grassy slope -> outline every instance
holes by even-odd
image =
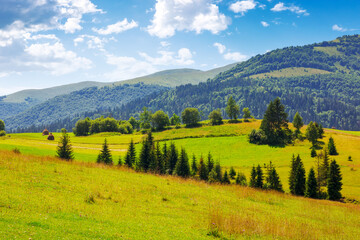
[[[328,74],[331,72],[327,71],[318,69],[310,68],[295,67],[293,68],[287,68],[279,70],[273,71],[267,73],[257,74],[250,76],[250,78],[261,78],[259,79],[270,77],[289,77],[306,76],[318,74]]]
[[[205,158],[210,150],[215,160],[219,160],[222,166],[228,167],[233,166],[238,170],[243,172],[248,176],[253,165],[268,163],[272,161],[277,168],[286,191],[289,188],[287,182],[290,162],[292,154],[300,154],[304,162],[307,171],[315,165],[315,159],[310,157],[310,143],[307,141],[302,142],[298,141],[293,145],[280,148],[265,146],[259,146],[248,143],[246,135],[253,129],[259,127],[261,121],[250,122],[252,123],[227,124],[220,126],[205,126],[198,128],[188,129],[184,128],[167,130],[162,132],[154,133],[155,140],[162,141],[167,140],[167,142],[174,141],[178,148],[185,147],[189,155],[195,154],[198,159],[202,154]],[[330,135],[334,137],[340,155],[332,157],[336,159],[342,168],[344,188],[342,192],[346,197],[360,199],[360,181],[358,174],[360,167],[359,161],[360,151],[358,131],[349,133],[335,130],[326,130],[325,138],[322,141],[326,144]],[[125,154],[128,144],[132,137],[136,143],[140,143],[143,136],[139,134],[131,135],[120,135],[112,133],[103,133],[87,137],[77,137],[71,136],[71,140],[74,146],[75,156],[78,161],[91,162],[95,162],[98,153],[105,138],[107,138],[114,157],[115,162]],[[0,149],[11,150],[17,147],[23,154],[32,154],[46,156],[54,156],[60,133],[55,133],[56,140],[53,142],[47,141],[46,138],[37,133],[27,134],[12,134],[8,137],[0,138]],[[137,144],[137,152],[139,153],[142,144]],[[347,162],[348,156],[352,156],[353,162]],[[305,128],[301,130],[305,132]]]
[[[48,157],[40,157],[20,155],[9,152],[0,151],[0,233],[0,239],[177,239],[215,239],[209,232],[216,228],[225,239],[356,239],[360,233],[360,209],[359,205],[305,199],[277,193],[265,192],[243,187],[210,185],[192,180],[183,180],[172,177],[165,177],[129,172],[124,169],[110,168],[90,163],[67,163]]]

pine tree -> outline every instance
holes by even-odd
[[[227,172],[226,170],[223,176],[222,183],[225,184],[230,184],[230,180]]]
[[[176,175],[180,176],[181,177],[186,178],[190,176],[190,168],[189,164],[188,157],[184,148],[182,148],[181,151],[181,153],[178,161],[176,165],[175,171]]]
[[[306,183],[305,170],[303,164],[299,155],[298,156],[296,160],[296,170],[294,188],[294,194],[300,196],[304,196],[305,192]]]
[[[198,170],[198,168],[195,155],[193,154],[192,160],[191,169],[192,176],[195,176],[197,174]]]
[[[214,167],[214,162],[211,154],[210,151],[208,154],[207,167],[208,172],[209,174]]]
[[[318,196],[318,191],[317,186],[318,188],[317,181],[315,176],[315,172],[313,168],[311,168],[309,172],[308,177],[306,183],[305,197],[313,198],[317,198]]]
[[[151,147],[150,151],[149,166],[149,171],[153,173],[158,173],[158,168],[159,164],[156,157],[156,151],[154,147]]]
[[[118,166],[122,166],[124,163],[122,160],[121,156],[120,155],[118,162]]]
[[[236,184],[243,186],[247,186],[247,183],[246,178],[244,174],[240,172],[238,172],[236,179]]]
[[[168,157],[168,161],[167,170],[170,175],[173,174],[176,164],[178,160],[178,153],[176,147],[174,143],[171,143],[170,146],[169,153],[168,151],[169,156]]]
[[[69,161],[74,159],[74,156],[72,146],[71,144],[69,135],[65,132],[63,132],[62,136],[60,139],[57,149],[56,156],[62,159]]]
[[[334,140],[331,136],[329,139],[328,145],[328,149],[329,155],[338,155],[338,153],[335,145]]]
[[[136,153],[135,146],[132,138],[131,141],[129,145],[127,153],[125,157],[125,165],[129,167],[130,168],[132,168],[134,165],[136,161]]]
[[[216,178],[218,182],[221,182],[222,178],[221,167],[219,162],[217,161],[213,169],[214,170],[216,174]]]
[[[163,150],[162,150],[164,165],[165,169],[165,173],[166,173],[168,166],[169,154],[167,153],[169,153],[166,142],[165,142],[163,146]]]
[[[301,132],[300,130],[303,126],[304,125],[303,120],[299,113],[297,111],[294,117],[293,124],[293,125],[296,129],[296,131],[295,132],[297,138]]]
[[[296,171],[297,167],[296,162],[295,155],[292,156],[290,171],[289,180],[289,186],[290,192],[291,194],[295,194],[295,185]]]
[[[233,167],[231,166],[229,173],[229,175],[231,179],[235,179],[236,173]]]
[[[260,165],[258,165],[256,169],[256,178],[255,187],[258,188],[263,188],[263,172]]]
[[[219,182],[217,178],[217,174],[215,170],[215,167],[209,174],[208,178],[208,182],[211,183]]]
[[[342,177],[340,169],[340,166],[335,162],[337,161],[333,160],[330,165],[328,177],[327,181],[328,195],[328,199],[331,200],[340,200],[342,197],[341,193],[342,185]]]
[[[160,148],[160,144],[158,143],[157,143],[155,151],[155,155],[157,166],[156,172],[160,174],[164,174],[166,173],[166,169],[164,159],[164,157],[162,153]]]
[[[105,137],[104,143],[102,147],[102,149],[99,154],[97,158],[97,163],[101,163],[109,165],[112,165],[113,163],[112,156],[109,148],[107,143],[107,139]]]
[[[201,180],[207,181],[208,179],[208,173],[206,165],[204,162],[203,157],[200,158],[199,167],[199,176]]]
[[[313,158],[317,156],[317,155],[316,151],[314,147],[312,147],[311,150],[311,157]]]
[[[320,171],[319,175],[320,179],[320,186],[325,186],[327,185],[327,181],[329,169],[329,161],[330,161],[328,153],[325,149],[324,152],[322,156],[323,160],[320,167]]]
[[[148,141],[146,140],[144,141],[143,142],[142,147],[139,158],[139,164],[138,168],[143,171],[146,172],[148,171],[151,159],[151,147]]]
[[[278,174],[275,168],[275,167],[270,164],[270,169],[268,175],[267,181],[267,185],[269,189],[278,191],[283,192],[282,186],[279,175]]]
[[[310,122],[308,126],[307,125],[306,134],[307,139],[311,142],[313,147],[315,146],[319,137],[319,132],[316,126],[313,122]]]
[[[256,181],[257,175],[255,166],[253,166],[251,172],[251,174],[249,184],[250,187],[256,187]]]

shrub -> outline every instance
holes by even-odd
[[[19,154],[21,153],[19,148],[14,148],[13,151],[14,153]]]
[[[5,136],[6,134],[7,133],[3,130],[0,131],[0,136]]]
[[[47,138],[47,140],[55,140],[55,138],[53,134],[51,132]]]
[[[267,140],[266,136],[263,130],[257,130],[253,129],[251,133],[248,136],[249,142],[255,144],[264,144],[268,141]]]

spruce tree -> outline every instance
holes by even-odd
[[[191,170],[192,176],[195,176],[197,174],[198,170],[198,168],[195,155],[194,153],[192,159]]]
[[[247,186],[247,183],[246,178],[244,174],[240,172],[238,172],[237,176],[235,182],[236,180],[236,184],[243,186]]]
[[[311,168],[309,172],[308,177],[306,183],[305,197],[312,198],[317,198],[318,196],[318,191],[317,186],[318,188],[317,181],[315,176],[315,172],[313,168]]]
[[[304,196],[305,192],[306,184],[305,170],[303,164],[299,155],[298,156],[296,160],[296,170],[294,188],[294,194],[300,196]]]
[[[102,149],[99,154],[97,158],[97,163],[101,163],[109,165],[112,165],[113,163],[112,156],[109,148],[107,143],[107,139],[105,137],[104,143],[102,147]]]
[[[189,164],[188,157],[184,148],[182,148],[181,151],[181,153],[175,168],[175,174],[181,177],[186,178],[190,176],[190,168]]]
[[[217,178],[217,174],[215,168],[209,173],[208,180],[208,182],[211,183],[219,182],[219,180]]]
[[[291,194],[295,194],[295,184],[296,170],[297,168],[295,156],[294,154],[292,157],[290,169],[289,182],[289,186],[290,192]]]
[[[207,167],[208,172],[209,174],[214,167],[214,162],[211,154],[210,151],[208,154]]]
[[[330,161],[328,153],[325,149],[322,155],[323,160],[320,167],[320,171],[319,175],[320,181],[320,186],[325,186],[327,185],[327,181],[329,169],[329,161]]]
[[[304,125],[303,120],[299,113],[297,111],[294,117],[293,124],[293,125],[296,129],[296,131],[295,132],[297,138],[301,132],[300,130],[303,126]]]
[[[282,186],[279,175],[278,174],[274,166],[271,165],[270,168],[268,175],[267,181],[267,185],[268,189],[274,190],[278,191],[283,192]]]
[[[159,164],[157,160],[159,160],[156,157],[156,151],[154,147],[151,147],[150,151],[149,164],[149,171],[153,173],[158,173],[158,170]]]
[[[160,174],[164,174],[166,173],[166,169],[165,164],[164,157],[162,153],[160,148],[160,144],[158,143],[157,143],[155,151],[155,155],[157,166],[156,172]]]
[[[340,166],[335,162],[337,161],[333,160],[330,165],[328,177],[327,181],[328,197],[329,200],[340,200],[342,197],[341,193],[342,185],[342,177],[340,169]]]
[[[176,164],[178,160],[178,153],[176,147],[174,143],[171,143],[170,146],[169,153],[168,151],[169,156],[168,157],[168,161],[167,170],[170,175],[173,174]]]
[[[313,122],[310,122],[308,126],[307,125],[306,134],[306,138],[311,142],[313,147],[315,146],[319,137],[319,132],[316,126]]]
[[[231,183],[227,172],[226,170],[223,176],[222,183],[225,184],[230,184]]]
[[[258,188],[263,188],[263,172],[260,165],[258,165],[256,169],[256,178],[255,187]]]
[[[139,167],[138,165],[139,170],[146,172],[148,171],[151,159],[151,147],[148,141],[146,140],[144,141],[143,142],[142,147],[139,158],[139,163],[138,161]]]
[[[218,182],[221,182],[222,178],[221,167],[219,162],[217,161],[213,169],[214,170],[216,174],[216,178]]]
[[[328,149],[329,155],[338,155],[338,153],[335,145],[334,140],[331,136],[329,139],[328,145]]]
[[[118,162],[118,166],[122,166],[124,163],[122,160],[121,156],[120,155]],[[126,157],[126,156],[125,155],[125,157]]]
[[[60,139],[57,149],[56,156],[62,159],[69,161],[74,159],[74,156],[72,146],[71,144],[69,135],[65,132],[63,132],[62,136]]]
[[[168,152],[169,153],[166,142],[165,142],[163,146],[162,155],[163,153],[163,159],[164,163],[165,171],[167,171],[168,165],[169,156]]]
[[[313,158],[317,156],[317,155],[316,151],[314,147],[312,147],[311,150],[311,157]]]
[[[129,167],[130,168],[132,168],[134,166],[136,159],[136,153],[135,146],[132,138],[131,141],[129,145],[127,153],[125,157],[125,165]]]
[[[255,166],[253,166],[251,172],[251,174],[249,184],[250,187],[256,187],[256,181],[257,175]]]
[[[208,173],[206,165],[204,162],[203,157],[201,156],[199,164],[199,178],[202,180],[207,181],[208,179]]]
[[[235,179],[236,174],[235,169],[231,166],[229,173],[229,175],[231,179]]]

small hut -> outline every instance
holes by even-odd
[[[45,128],[42,133],[43,136],[45,136],[49,135],[49,131]]]
[[[54,136],[51,132],[47,138],[47,140],[55,140]]]

